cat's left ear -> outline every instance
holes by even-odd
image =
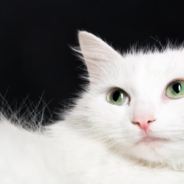
[[[107,62],[115,59],[121,55],[117,52],[110,46],[99,38],[92,34],[85,31],[80,31],[78,35],[80,47],[81,50],[80,51],[83,56],[84,59],[88,69],[89,73],[94,71],[98,65],[98,62]]]

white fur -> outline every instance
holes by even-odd
[[[7,184],[105,184],[161,184],[165,183],[170,184],[184,184],[184,98],[174,100],[170,99],[165,96],[165,89],[170,82],[176,79],[184,79],[184,51],[181,47],[176,49],[166,48],[163,52],[153,51],[149,51],[145,53],[142,51],[137,52],[133,51],[123,56],[117,52],[100,39],[89,33],[80,31],[79,36],[80,48],[89,72],[89,77],[90,84],[88,88],[76,102],[76,105],[69,111],[65,113],[64,120],[47,127],[44,132],[29,132],[18,126],[13,125],[5,118],[1,115],[0,132],[0,184]],[[136,125],[132,123],[132,118],[135,113],[140,114],[145,114],[152,113],[156,121],[151,124],[147,133],[150,136],[167,139],[168,141],[138,142],[145,136],[145,132]],[[118,87],[126,91],[130,97],[130,102],[119,106],[113,105],[107,102],[106,98],[107,94],[112,87]]]

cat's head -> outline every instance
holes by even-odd
[[[160,163],[170,165],[174,167],[179,163],[184,163],[184,73],[184,50],[180,48],[176,49],[167,48],[162,52],[155,51],[141,52],[132,52],[122,55],[99,38],[87,32],[83,31],[79,33],[79,40],[81,52],[89,73],[89,79],[90,83],[88,91],[78,102],[78,112],[75,112],[91,133],[114,148],[120,153],[124,153],[138,159],[153,163]]]

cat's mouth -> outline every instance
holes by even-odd
[[[147,142],[160,141],[168,141],[168,139],[156,137],[148,136],[146,136],[142,138],[142,141]]]
[[[165,138],[156,137],[147,135],[142,138],[137,142],[138,144],[141,143],[146,143],[159,142],[168,142],[169,140]]]

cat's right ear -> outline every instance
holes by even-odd
[[[88,70],[89,74],[89,75],[95,73],[97,70],[100,64],[99,62],[109,62],[117,58],[118,57],[120,57],[120,54],[117,52],[110,46],[102,40],[94,35],[85,31],[79,31],[78,36],[80,48],[80,51],[79,51],[82,55]]]

